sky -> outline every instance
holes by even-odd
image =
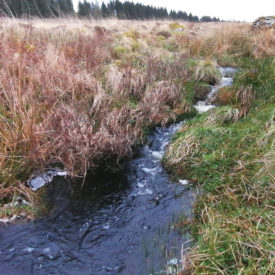
[[[179,10],[186,11],[187,13],[191,12],[192,14],[200,17],[206,15],[213,17],[219,17],[220,19],[227,20],[246,21],[251,22],[260,16],[275,15],[275,0],[226,0],[228,1],[220,0],[188,0],[184,1],[176,0],[141,0],[139,1],[135,1],[143,4],[156,6],[159,7],[165,7],[169,10],[173,9],[177,11]],[[76,8],[79,0],[73,0],[75,6]],[[92,0],[87,0],[88,2],[92,2]],[[110,1],[109,0],[104,2],[106,3]],[[97,1],[101,4],[102,1]]]

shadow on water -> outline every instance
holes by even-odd
[[[150,138],[150,146],[143,146],[134,159],[124,164],[124,168],[117,173],[104,172],[88,176],[82,189],[64,178],[56,177],[52,183],[45,188],[44,198],[50,210],[47,216],[26,224],[11,225],[0,229],[0,273],[11,274],[160,274],[169,260],[180,257],[181,244],[188,240],[188,236],[182,236],[172,225],[184,214],[190,216],[194,192],[179,184],[171,182],[161,165],[161,161],[164,151],[172,136],[179,128],[181,123],[165,128],[157,128],[155,132]]]

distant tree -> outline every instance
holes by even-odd
[[[123,4],[118,0],[116,0],[115,3],[115,7],[116,17],[120,19],[125,19],[125,15],[124,8]]]
[[[97,2],[92,2],[90,3],[91,11],[91,15],[93,18],[97,18],[97,19],[102,17],[102,12],[100,7],[99,6],[98,2],[96,1]]]
[[[169,16],[173,19],[177,19],[177,13],[173,10],[171,10]]]
[[[0,13],[10,16],[23,17],[21,16],[27,17],[32,16],[45,17],[65,15],[74,13],[73,5],[71,0],[0,0]]]
[[[115,4],[114,1],[110,1],[107,5],[108,11],[109,9],[110,16],[116,16]]]
[[[175,12],[177,11],[172,10],[168,13],[167,9],[162,7],[156,7],[128,1],[122,2],[119,0],[110,0],[107,4],[103,2],[99,7],[98,2],[89,2],[86,0],[81,0],[78,4],[78,16],[83,17],[103,18],[112,17],[116,17],[119,19],[148,19],[157,18],[161,19],[170,17],[175,20],[186,20],[194,22],[199,22],[199,18],[191,14],[187,15],[187,13],[182,11]],[[32,16],[43,17],[59,17],[74,14],[74,10],[72,0],[0,0],[0,15],[3,15],[19,17],[28,17]],[[219,18],[212,18],[208,16],[203,16],[201,19],[202,22],[219,21]]]
[[[188,18],[189,21],[192,22],[193,22],[193,17],[192,13],[189,13]]]
[[[83,1],[85,2],[79,2],[78,9],[78,15],[81,17],[91,17],[92,13],[91,6],[91,4],[85,0]]]
[[[200,21],[203,22],[211,22],[212,20],[213,19],[209,16],[205,16],[201,17]]]
[[[193,16],[193,22],[199,22],[200,21],[198,16]]]
[[[71,14],[71,15],[75,13],[73,5],[72,0],[66,0],[66,8],[67,14]]]
[[[102,16],[105,18],[110,16],[111,14],[110,10],[108,9],[104,2],[102,2],[101,9]]]
[[[214,17],[213,16],[212,21],[217,22],[221,21],[220,20],[219,18]]]

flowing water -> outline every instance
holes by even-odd
[[[220,67],[219,70],[222,76],[220,84],[216,85],[211,87],[211,90],[207,97],[204,101],[198,101],[194,106],[200,114],[201,113],[202,113],[214,108],[215,108],[215,105],[212,104],[212,101],[216,94],[219,89],[223,87],[230,86],[233,84],[233,77],[236,72],[237,74],[238,69],[229,67]]]
[[[74,187],[73,183],[57,175],[63,175],[58,172],[50,172],[47,177],[54,181],[46,186],[44,194],[49,213],[46,217],[35,220],[29,223],[15,224],[0,227],[0,274],[128,274],[139,275],[175,273],[175,270],[180,263],[181,251],[187,248],[190,244],[190,237],[186,234],[181,234],[175,225],[181,218],[191,216],[192,205],[196,196],[195,191],[189,190],[187,179],[182,179],[178,182],[172,182],[160,163],[166,147],[174,133],[178,131],[183,122],[164,128],[156,128],[155,132],[149,137],[149,143],[138,151],[136,157],[123,165],[121,171],[116,173],[104,172],[88,176],[82,189]],[[219,87],[231,85],[233,69],[222,67],[221,72],[223,76],[221,84],[213,87],[212,91],[206,101],[197,103],[195,107],[202,112],[214,107],[209,102]],[[34,190],[42,186],[41,177],[33,180]]]

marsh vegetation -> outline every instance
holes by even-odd
[[[196,116],[196,111],[192,105],[198,100],[204,99],[209,91],[209,86],[220,82],[219,66],[229,66],[239,68],[232,87],[224,87],[218,91],[215,102],[219,107],[186,122],[175,137],[164,158],[164,163],[174,179],[183,175],[202,191],[194,207],[194,217],[182,222],[182,230],[191,232],[194,239],[194,248],[184,259],[185,270],[200,274],[269,274],[274,273],[274,177],[274,128],[275,86],[274,57],[275,51],[274,28],[251,32],[250,24],[236,23],[195,23],[164,21],[119,21],[110,19],[95,21],[71,19],[50,20],[29,20],[0,18],[0,194],[1,216],[7,217],[27,206],[7,207],[8,203],[15,201],[19,196],[32,204],[24,210],[33,214],[35,195],[25,183],[36,173],[54,167],[65,169],[72,178],[85,176],[88,170],[96,170],[100,165],[115,167],[119,161],[130,157],[136,145],[144,143],[149,130],[156,126],[164,126],[174,121]]]

